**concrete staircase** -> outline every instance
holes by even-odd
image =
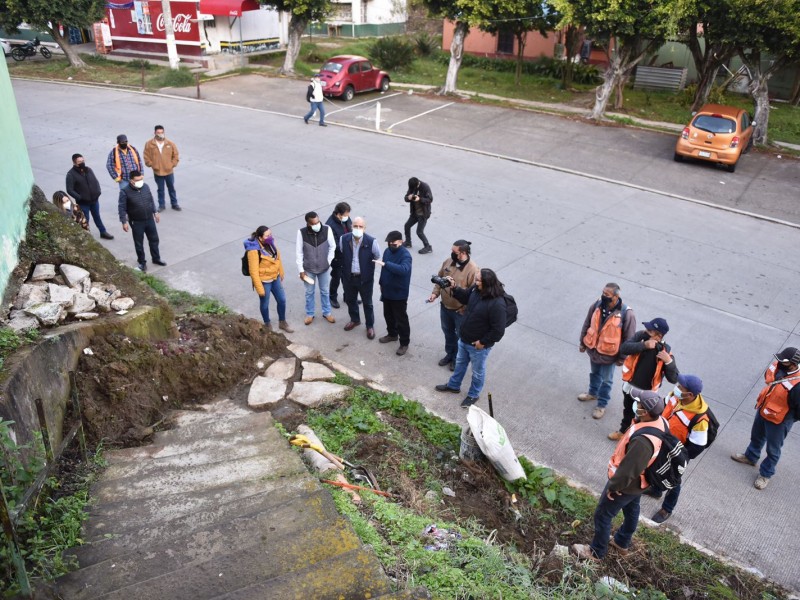
[[[65,599],[198,600],[216,598],[252,600],[402,599],[416,597],[410,592],[391,593],[389,581],[372,550],[363,547],[348,521],[339,516],[330,495],[307,470],[302,461],[276,429],[268,412],[255,413],[226,400],[207,406],[206,411],[178,413],[176,428],[156,434],[152,446],[108,452],[109,467],[91,492],[95,502],[86,525],[84,539],[91,543],[74,550],[81,568],[57,580],[57,595]]]

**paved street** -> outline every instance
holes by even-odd
[[[374,105],[355,106],[371,97],[356,97],[351,109],[330,115],[328,129],[303,125],[305,83],[253,76],[204,86],[204,97],[219,104],[124,92],[20,81],[13,82],[38,185],[49,195],[63,187],[72,152],[81,152],[103,183],[102,214],[117,239],[103,243],[124,263],[135,266],[133,244],[116,219],[116,186],[104,171],[105,159],[119,132],[140,150],[159,122],[182,151],[175,181],[184,212],[165,211],[159,230],[163,257],[170,265],[152,271],[177,288],[212,295],[249,316],[258,318],[258,299],[239,270],[243,239],[261,223],[272,227],[284,257],[292,339],[318,347],[330,357],[373,378],[457,422],[465,422],[456,397],[432,391],[450,372],[435,365],[443,351],[437,305],[425,304],[434,274],[457,238],[471,239],[477,264],[495,269],[519,305],[520,317],[489,357],[487,391],[493,393],[496,416],[506,427],[516,450],[600,491],[614,444],[605,438],[622,417],[619,385],[604,420],[592,420],[591,408],[574,400],[588,383],[588,360],[577,351],[578,334],[587,309],[607,281],[616,281],[640,321],[662,315],[671,323],[669,336],[680,370],[703,377],[706,396],[723,426],[715,445],[692,464],[678,507],[668,524],[694,541],[754,567],[784,585],[800,590],[796,492],[800,478],[800,429],[789,435],[776,476],[764,492],[752,488],[757,471],[727,458],[746,447],[761,376],[773,353],[787,345],[800,346],[800,281],[796,259],[800,229],[724,211],[619,184],[450,147],[446,143],[553,164],[799,223],[797,162],[755,154],[747,155],[734,175],[708,166],[673,164],[671,136],[603,127],[527,112],[458,103],[415,117],[450,101],[399,95],[382,100],[383,128],[416,117],[392,128],[393,133],[435,140],[443,145],[372,133],[335,123],[374,128]],[[337,309],[335,326],[319,318],[309,327],[302,326],[303,289],[294,264],[294,241],[304,213],[314,209],[326,220],[336,202],[347,200],[367,221],[367,231],[382,240],[390,229],[401,229],[409,211],[401,198],[410,175],[430,183],[434,194],[433,215],[427,229],[435,253],[414,258],[410,312],[413,337],[408,355],[397,358],[393,348],[365,339],[363,326],[346,334],[347,310]],[[650,516],[659,506],[645,498],[642,515]],[[378,336],[384,333],[380,302],[376,302]],[[222,106],[231,99],[242,107]]]

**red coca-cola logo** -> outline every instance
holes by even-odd
[[[173,31],[176,33],[189,33],[191,29],[191,14],[178,14],[173,16]],[[158,17],[156,25],[156,29],[161,32],[165,31],[165,22],[164,15],[162,12]]]

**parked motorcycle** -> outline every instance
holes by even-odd
[[[52,55],[51,51],[47,48],[41,45],[40,41],[37,36],[34,40],[28,42],[23,45],[14,47],[11,52],[12,58],[16,61],[24,61],[26,57],[32,57],[36,55],[38,47],[40,53],[45,59],[50,59]]]

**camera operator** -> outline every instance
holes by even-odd
[[[405,241],[403,245],[408,248],[412,248],[411,233],[411,227],[416,224],[417,226],[417,235],[423,243],[423,248],[419,250],[419,254],[426,254],[432,252],[432,248],[424,232],[427,222],[431,215],[431,204],[433,200],[431,189],[429,185],[415,177],[411,177],[408,181],[408,189],[404,197],[404,201],[409,203],[410,215],[404,226],[405,236]]]
[[[610,440],[621,440],[635,416],[633,405],[634,400],[630,394],[631,389],[635,388],[657,392],[665,376],[671,384],[677,383],[679,372],[670,348],[663,340],[669,329],[666,319],[656,318],[650,321],[642,323],[645,329],[634,334],[633,338],[621,344],[619,354],[626,357],[622,367],[623,391],[623,415],[619,430],[607,435]]]
[[[453,286],[454,278],[450,276],[445,278],[451,282],[453,297],[465,306],[465,312],[459,335],[458,348],[454,373],[446,384],[436,385],[435,390],[445,392],[460,393],[460,386],[466,374],[468,364],[472,362],[472,379],[468,393],[461,403],[461,408],[467,408],[477,402],[484,385],[486,362],[491,349],[504,335],[506,323],[506,306],[502,284],[491,269],[481,269],[475,279],[475,284],[467,289]]]
[[[443,263],[437,275],[430,279],[435,285],[427,302],[434,302],[437,298],[441,298],[440,313],[440,321],[445,340],[445,356],[438,362],[438,366],[449,366],[450,370],[454,371],[457,352],[459,331],[464,318],[465,306],[453,296],[451,283],[444,277],[451,277],[456,287],[463,288],[470,288],[475,282],[476,277],[479,273],[479,268],[471,259],[471,242],[461,239],[453,243],[450,257]]]

